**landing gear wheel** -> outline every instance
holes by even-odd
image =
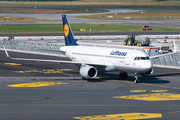
[[[134,80],[134,83],[140,83],[140,81],[138,80]]]
[[[123,79],[127,79],[128,75],[126,72],[120,72],[119,74],[119,78],[120,80]]]
[[[128,76],[126,72],[124,72],[123,71],[124,79],[127,79]]]
[[[84,77],[82,77],[82,80],[88,80]]]
[[[138,80],[138,75],[139,74],[135,73],[135,78],[134,83],[140,83],[139,78]]]
[[[123,73],[119,73],[119,79],[121,80],[123,77]]]

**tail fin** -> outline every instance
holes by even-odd
[[[75,40],[73,34],[71,30],[71,28],[66,17],[66,15],[62,15],[63,26],[65,41],[65,45],[68,46],[74,46],[78,45]]]

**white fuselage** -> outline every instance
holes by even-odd
[[[66,47],[61,47],[62,52],[63,51],[66,51],[65,55],[70,59],[75,62],[81,62],[85,64],[97,64],[102,65],[102,64],[106,66],[104,70],[107,71],[113,71],[115,70],[129,72],[141,73],[151,71],[153,66],[152,63],[152,62],[149,58],[144,52],[137,50],[126,49],[112,48],[98,47],[80,46],[64,46]]]

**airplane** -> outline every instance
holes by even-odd
[[[3,46],[7,57],[8,57],[15,60],[19,60],[40,61],[50,62],[65,63],[70,63],[75,64],[79,68],[79,72],[82,77],[83,81],[84,80],[94,79],[98,74],[98,71],[106,71],[104,72],[111,71],[120,71],[119,76],[120,79],[127,79],[128,75],[127,72],[131,72],[135,73],[135,78],[134,83],[139,83],[138,75],[143,75],[148,76],[152,74],[153,72],[153,65],[151,59],[156,58],[163,56],[170,55],[177,53],[176,45],[174,40],[174,50],[176,50],[172,53],[154,56],[148,56],[145,52],[138,50],[127,49],[115,48],[97,47],[85,46],[81,46],[77,44],[71,29],[70,25],[66,16],[67,15],[62,15],[63,27],[65,42],[65,46],[61,47],[58,51],[61,51],[65,56],[71,60],[71,61],[52,60],[38,59],[18,58],[14,58],[10,57],[4,45]]]

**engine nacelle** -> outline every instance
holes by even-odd
[[[83,66],[81,66],[80,71],[81,76],[87,79],[92,79],[96,77],[97,75],[97,69],[95,67],[87,65]]]
[[[140,73],[140,75],[145,76],[149,76],[153,74],[153,69],[152,69],[149,71],[144,73]]]

